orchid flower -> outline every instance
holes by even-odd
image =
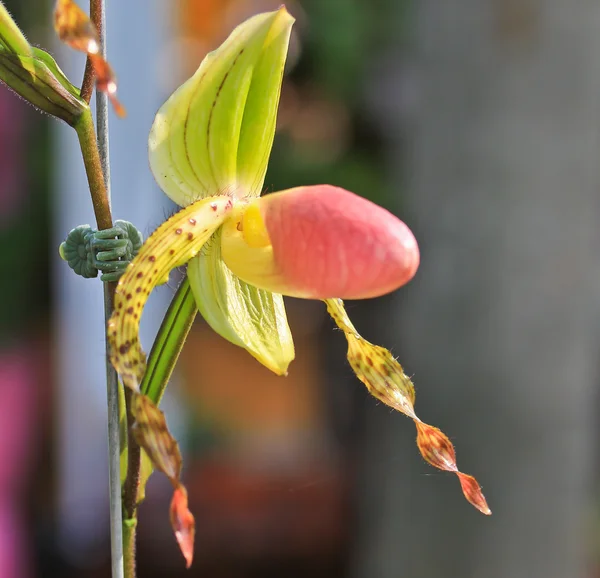
[[[295,354],[282,295],[325,301],[327,309],[348,340],[348,359],[354,372],[376,398],[412,418],[417,426],[417,444],[424,458],[433,466],[458,474],[466,498],[483,513],[491,513],[475,479],[457,471],[452,444],[441,431],[422,422],[414,412],[414,386],[390,352],[363,339],[346,314],[342,300],[377,297],[403,286],[414,276],[420,260],[417,243],[409,228],[388,211],[350,192],[328,185],[300,187],[260,197],[273,141],[282,77],[293,20],[284,7],[276,11],[254,16],[235,29],[223,45],[206,57],[195,74],[173,93],[157,114],[149,136],[149,165],[160,188],[182,208],[151,235],[119,281],[115,299],[115,312],[108,324],[113,364],[126,386],[138,393],[147,360],[139,344],[138,332],[141,313],[152,288],[167,281],[171,269],[187,264],[187,274],[199,311],[210,326],[224,338],[241,347],[276,374],[285,375]],[[142,446],[149,452],[147,439],[140,435]]]

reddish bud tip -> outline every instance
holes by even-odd
[[[170,516],[171,524],[181,551],[186,561],[186,567],[189,568],[193,560],[193,555],[195,531],[195,520],[188,508],[188,502],[187,493],[184,487],[180,485],[175,489],[171,503],[170,510]]]

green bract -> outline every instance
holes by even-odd
[[[50,54],[30,45],[0,0],[0,80],[26,100],[45,112],[63,120],[73,126],[88,107],[84,100],[80,98],[79,89],[72,85]]]

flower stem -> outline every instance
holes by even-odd
[[[108,434],[110,513],[112,578],[124,578],[124,554],[123,533],[127,538],[128,578],[134,578],[135,574],[134,552],[135,532],[135,523],[129,522],[128,527],[123,524],[120,477],[119,388],[118,377],[109,360],[107,343],[106,369],[107,375]],[[108,101],[105,94],[97,91],[96,95],[97,111],[97,136],[95,130],[91,112],[87,109],[75,125],[78,136],[92,200],[93,208],[98,229],[103,230],[113,226],[110,202],[110,183],[108,137]],[[90,16],[100,35],[102,51],[105,55],[105,0],[90,0]],[[115,283],[104,283],[104,307],[106,321],[112,315]],[[87,101],[90,97],[94,79],[91,68],[87,67],[82,87]],[[129,452],[136,445],[134,440],[129,439]]]
[[[78,120],[75,128],[78,136],[88,182],[92,199],[92,203],[96,222],[99,230],[109,229],[113,226],[110,204],[99,154],[94,124],[90,110],[86,110]]]
[[[109,347],[107,341],[107,387],[108,409],[109,465],[111,541],[112,578],[135,578],[135,522],[129,519],[129,525],[125,526],[122,505],[122,492],[120,478],[120,467],[119,385],[117,375],[109,360]],[[110,177],[108,111],[108,98],[107,93],[96,89],[96,113],[99,157],[106,190],[106,200],[110,215]],[[100,53],[106,59],[106,13],[105,0],[90,0],[90,17],[98,32],[100,40]],[[105,320],[107,323],[113,311],[115,283],[104,283],[105,303]],[[129,415],[129,403],[126,407],[128,417],[127,444],[129,455],[134,451],[137,445],[131,434]],[[124,534],[127,534],[127,556],[128,562],[125,575],[124,556]],[[139,464],[137,465],[138,474],[128,468],[127,477],[139,475]]]
[[[89,104],[93,91],[95,79],[95,72],[89,55],[86,60],[86,64],[80,93],[81,98],[87,103]],[[102,36],[103,20],[103,7],[102,0],[90,0],[90,18],[100,36]]]
[[[125,520],[123,526],[124,561],[125,574],[128,578],[131,576],[135,576],[135,570],[136,566],[135,559],[136,550],[135,545],[137,522],[137,516],[129,520]]]
[[[125,388],[126,412],[128,438],[127,445],[127,474],[123,487],[123,518],[124,568],[126,578],[135,578],[136,573],[135,546],[137,523],[137,516],[138,496],[140,483],[141,461],[141,450],[134,437],[131,433],[134,420],[131,409],[133,393],[129,388]]]
[[[123,546],[120,474],[120,449],[118,395],[118,378],[108,358],[108,349],[106,362],[107,380],[108,430],[109,470],[112,578],[123,578]],[[108,151],[104,139],[100,140],[101,151],[97,140],[92,117],[90,110],[86,110],[79,119],[75,127],[78,136],[92,200],[93,208],[98,230],[108,229],[113,225],[110,205],[109,190],[105,179],[102,158],[107,156]],[[114,283],[104,283],[104,308],[106,321],[111,316],[113,307]]]

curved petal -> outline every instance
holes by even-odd
[[[414,385],[401,366],[387,349],[373,344],[364,339],[356,330],[349,318],[340,299],[328,299],[326,303],[328,312],[345,335],[348,343],[348,360],[358,379],[364,383],[371,394],[380,401],[413,419],[417,429],[417,445],[423,458],[431,465],[442,470],[455,473],[459,479],[465,498],[483,514],[490,515],[491,512],[479,485],[474,477],[463,473],[457,469],[455,452],[452,444],[445,434],[438,429],[423,422],[417,417],[414,411],[415,394]]]
[[[238,26],[221,46],[206,57],[195,74],[178,89],[158,111],[149,136],[149,157],[151,169],[158,184],[173,201],[184,206],[200,198],[224,192],[255,196],[260,195],[273,139],[282,78],[293,19],[282,6],[278,11],[257,15]]]
[[[204,244],[229,215],[232,208],[232,199],[220,196],[201,200],[180,211],[160,226],[146,241],[119,281],[115,294],[115,310],[108,323],[108,336],[110,347],[111,362],[121,377],[125,385],[137,391],[145,371],[146,357],[139,343],[139,326],[141,314],[151,291],[155,286],[167,282],[171,270],[187,262],[198,253]]]
[[[294,359],[295,354],[292,336],[288,324],[283,299],[281,295],[259,289],[242,281],[231,272],[221,259],[220,240],[220,231],[217,231],[212,239],[188,265],[188,277],[200,312],[209,325],[223,337],[236,345],[244,348],[261,363],[278,375],[285,375],[290,362]]]
[[[334,297],[357,299],[374,297],[390,292],[407,283],[414,275],[419,265],[419,252],[416,240],[408,227],[388,211],[359,196],[339,188],[327,185],[294,188],[238,205],[235,213],[222,230],[222,256],[229,268],[242,279],[258,287],[296,297],[322,299]]]

